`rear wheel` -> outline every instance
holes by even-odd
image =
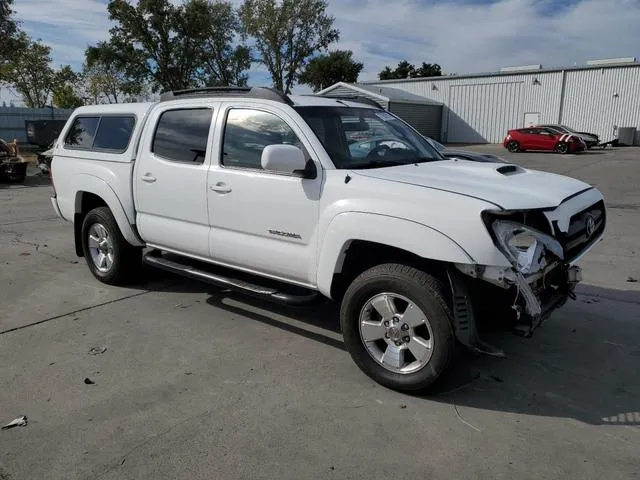
[[[556,145],[555,150],[557,153],[564,154],[568,153],[569,149],[569,145],[565,142],[561,142]]]
[[[432,385],[447,368],[453,355],[455,343],[451,322],[451,313],[446,303],[443,287],[435,278],[414,268],[397,264],[385,264],[367,270],[354,280],[345,293],[341,309],[341,326],[345,344],[354,361],[363,372],[375,381],[389,388],[404,391],[422,391]]]
[[[509,151],[513,153],[516,153],[520,151],[520,146],[519,142],[515,141],[510,141],[507,145],[508,152]]]
[[[97,279],[106,284],[117,285],[127,284],[137,279],[141,265],[141,249],[131,246],[124,238],[117,225],[116,221],[108,207],[99,207],[90,211],[85,217],[82,227],[82,246],[85,259],[91,272]]]

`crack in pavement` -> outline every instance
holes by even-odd
[[[94,480],[98,480],[114,470],[122,466],[130,455],[131,455],[137,450],[141,448],[155,440],[160,438],[166,435],[176,428],[190,421],[206,415],[212,412],[212,408],[188,417],[178,422],[159,433],[151,436],[136,444],[126,453],[121,458],[116,465],[109,467],[104,471],[96,476]]]
[[[0,226],[5,226],[23,224],[44,221],[58,220],[60,218],[56,216],[48,216],[48,217],[25,220],[17,221],[12,222],[0,223]]]
[[[14,235],[12,241],[21,245],[30,246],[35,248],[36,252],[62,262],[71,264],[75,265],[79,263],[78,261],[74,260],[69,260],[65,258],[40,250],[40,244],[26,241],[22,239],[25,234],[11,230],[0,229],[0,232],[12,235]]]
[[[146,291],[139,292],[123,297],[111,300],[94,305],[85,307],[66,313],[53,316],[27,324],[1,331],[0,330],[0,335],[2,335],[32,327],[44,323],[86,311],[96,308],[116,303],[125,300],[147,294],[157,290],[144,290]]]

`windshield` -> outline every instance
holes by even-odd
[[[321,142],[337,169],[375,168],[445,159],[427,140],[401,120],[387,112],[377,109],[344,107],[308,106],[306,107],[294,107],[310,126]]]
[[[561,125],[561,128],[568,132],[574,133],[578,133],[575,130],[563,125]]]

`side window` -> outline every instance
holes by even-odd
[[[201,164],[205,161],[208,139],[212,121],[212,110],[208,108],[194,108],[192,109],[184,109],[168,110],[162,113],[158,121],[154,137],[151,151],[158,156],[170,161]]]
[[[91,149],[93,145],[96,132],[100,118],[98,117],[77,117],[73,123],[65,139],[65,147],[87,149]]]
[[[276,144],[288,144],[297,146],[304,151],[304,147],[289,125],[276,115],[256,110],[246,109],[231,109],[227,117],[223,143],[222,166],[257,169],[262,169],[261,162],[261,156],[265,147]]]
[[[93,149],[99,149],[112,150],[121,152],[127,149],[135,123],[135,117],[130,117],[105,116],[101,118],[93,144]]]

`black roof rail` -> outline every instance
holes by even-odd
[[[319,95],[322,97],[334,99],[339,100],[345,100],[350,101],[367,104],[375,107],[379,109],[384,109],[381,105],[374,100],[364,96],[354,95]]]
[[[293,101],[286,95],[280,91],[269,87],[244,87],[231,86],[227,87],[207,87],[179,90],[161,93],[161,101],[171,100],[172,99],[186,97],[204,97],[227,96],[239,96],[264,99],[276,101],[290,105],[293,105]]]

